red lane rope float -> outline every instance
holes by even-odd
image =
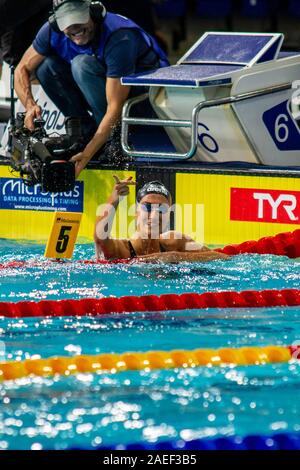
[[[240,292],[228,291],[219,292],[174,294],[165,294],[158,296],[154,295],[138,296],[126,296],[118,298],[112,297],[97,299],[93,298],[74,300],[44,300],[37,302],[32,301],[10,302],[0,302],[0,316],[11,318],[55,316],[80,316],[89,315],[96,316],[104,314],[140,312],[154,312],[170,310],[202,309],[209,308],[251,308],[285,306],[296,306],[300,305],[300,290],[296,289],[285,289],[283,290],[270,290],[258,291],[252,290]]]
[[[246,253],[271,254],[292,258],[296,258],[300,257],[300,229],[291,232],[287,232],[278,234],[275,236],[264,237],[258,240],[246,241],[240,244],[224,246],[224,248],[218,249],[216,251],[230,255],[234,255]]]
[[[114,373],[126,370],[144,370],[186,368],[203,366],[242,365],[259,365],[271,363],[289,362],[294,356],[289,346],[268,346],[264,347],[252,347],[186,350],[157,351],[113,353],[94,355],[81,355],[70,357],[60,356],[43,359],[28,359],[21,361],[14,361],[0,362],[0,380],[12,380],[32,375],[41,376],[52,376],[56,374],[66,375],[83,373],[109,372]]]
[[[282,256],[286,256],[290,258],[296,258],[300,257],[300,229],[293,232],[287,232],[278,234],[275,236],[264,237],[258,240],[246,241],[240,244],[230,245],[214,250],[215,251],[231,255],[235,255],[247,253],[270,254]],[[0,264],[0,269],[9,269],[27,267],[42,267],[49,263],[38,261],[8,261],[10,262]],[[118,264],[127,264],[136,263],[138,260],[124,259],[118,260],[80,260],[75,262],[94,265],[101,264],[105,265]],[[63,262],[53,260],[50,262]]]

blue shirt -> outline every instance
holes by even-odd
[[[140,71],[142,69],[147,70],[155,68],[159,66],[157,56],[153,50],[148,48],[140,33],[133,29],[128,29],[122,28],[112,34],[109,38],[105,46],[103,59],[107,70],[106,77],[118,78],[136,73],[137,63]],[[51,30],[49,23],[47,22],[42,27],[37,34],[33,42],[33,46],[37,53],[47,57],[56,53],[52,50],[50,38]]]

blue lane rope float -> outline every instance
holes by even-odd
[[[217,450],[300,450],[300,433],[279,433],[272,435],[251,435],[244,437],[235,436],[229,437],[221,437],[214,439],[197,439],[189,441],[185,441],[180,439],[153,443],[146,442],[123,445],[90,447],[91,448],[73,448],[69,450],[125,450],[129,451],[138,450],[169,451]]]

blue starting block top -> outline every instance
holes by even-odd
[[[231,77],[232,73],[255,64],[277,59],[283,39],[283,34],[263,34],[241,33],[205,33],[179,61],[176,65],[134,75],[122,78],[122,83],[126,85],[155,86],[168,86],[195,87],[228,84],[232,82]]]
[[[187,87],[191,87],[208,86],[214,84],[231,84],[231,73],[244,67],[239,65],[214,64],[183,65],[176,65],[162,68],[152,71],[122,78],[122,83],[128,85],[158,86],[163,85]]]
[[[278,55],[283,39],[283,34],[229,33],[213,33],[205,33],[179,61],[178,64],[197,63],[216,63],[237,64],[247,66],[251,66],[256,63],[276,59]]]

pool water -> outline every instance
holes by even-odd
[[[246,255],[236,256],[226,261],[218,260],[208,263],[188,263],[163,265],[143,264],[95,265],[83,264],[75,261],[94,258],[94,245],[80,245],[75,249],[74,262],[58,263],[43,259],[44,246],[29,244],[19,244],[0,240],[0,264],[5,264],[12,260],[23,260],[30,264],[22,268],[0,270],[1,281],[0,288],[0,301],[9,301],[55,299],[117,296],[128,295],[139,295],[173,293],[218,291],[223,290],[270,289],[298,288],[300,284],[300,262],[283,257],[268,255]]]
[[[300,404],[298,397],[300,386],[300,365],[295,359],[286,364],[239,367],[205,367],[145,372],[141,371],[128,371],[115,374],[80,374],[76,376],[47,378],[33,377],[0,383],[0,449],[63,449],[73,447],[91,447],[144,442],[154,442],[177,438],[189,440],[198,438],[300,431]],[[290,345],[300,340],[300,307],[258,309],[215,309],[154,313],[139,313],[107,315],[100,317],[6,319],[0,316],[0,360],[17,360],[58,355],[94,354],[116,352],[252,346],[279,345]],[[73,262],[58,264],[43,260],[44,246],[2,241],[0,243],[0,264],[13,260],[35,261],[37,265],[0,269],[0,301],[55,299],[193,292],[229,290],[299,288],[300,263],[295,260],[267,255],[241,255],[225,261],[176,265],[89,265]],[[93,245],[77,245],[74,260],[91,259],[94,255]]]

